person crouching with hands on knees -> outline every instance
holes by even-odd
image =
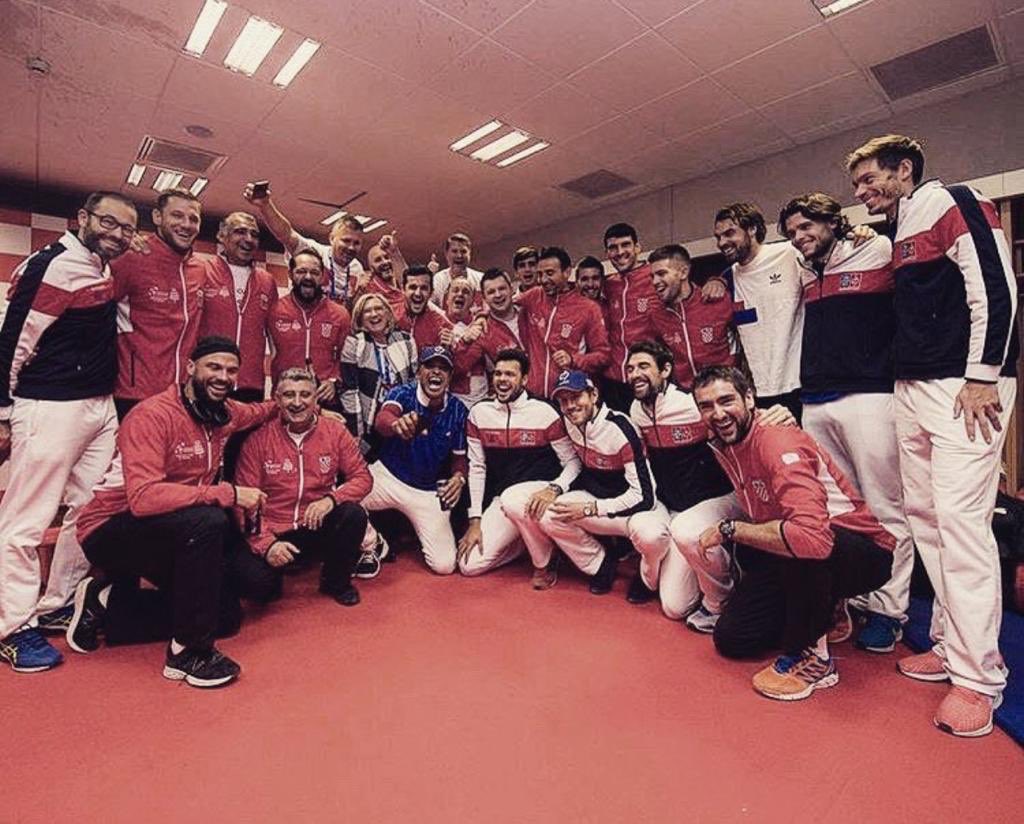
[[[726,519],[702,532],[699,544],[708,551],[732,541],[743,546],[736,560],[743,572],[714,629],[715,648],[726,657],[751,657],[780,646],[783,654],[753,677],[753,688],[766,697],[782,700],[806,699],[814,690],[837,685],[839,676],[827,644],[827,634],[837,600],[876,590],[890,578],[895,540],[877,521],[858,492],[811,436],[796,427],[767,425],[756,418],[754,393],[747,376],[733,367],[710,367],[699,372],[694,384],[695,400],[711,436],[710,448],[733,485],[745,520]]]

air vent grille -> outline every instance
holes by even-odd
[[[988,29],[983,26],[957,35],[871,67],[872,73],[890,100],[896,100],[948,84],[998,65],[999,61]]]
[[[225,155],[146,135],[138,153],[137,163],[172,170],[180,171],[208,178],[221,167],[228,157]]]
[[[599,170],[559,184],[559,188],[590,199],[596,199],[620,192],[635,186],[635,182],[604,169]]]

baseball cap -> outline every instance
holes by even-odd
[[[577,370],[566,370],[559,375],[551,394],[553,398],[561,391],[579,392],[595,388],[592,382],[584,372]]]
[[[419,362],[421,365],[433,360],[440,359],[446,362],[449,368],[453,368],[453,361],[452,356],[447,347],[439,346],[428,346],[421,350],[419,354]]]

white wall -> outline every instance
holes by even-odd
[[[842,164],[845,154],[871,136],[892,132],[905,133],[923,140],[926,150],[926,177],[939,177],[952,183],[1024,168],[1024,129],[1021,114],[1024,110],[1024,80],[1017,80],[896,116],[701,178],[681,183],[574,218],[513,235],[475,249],[474,264],[481,268],[494,265],[510,267],[512,251],[523,244],[564,246],[575,260],[589,253],[603,258],[602,240],[604,229],[613,222],[625,221],[635,225],[647,250],[670,241],[689,243],[691,254],[702,255],[714,250],[700,240],[710,237],[714,212],[725,203],[749,200],[761,205],[770,224],[779,207],[791,197],[810,190],[827,191],[845,204],[853,203],[849,182]],[[1024,191],[1022,186],[1016,192],[983,191],[991,197]]]

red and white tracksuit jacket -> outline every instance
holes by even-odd
[[[490,372],[498,352],[505,348],[525,349],[526,335],[524,331],[526,315],[524,311],[517,309],[514,319],[509,323],[497,319],[488,314],[486,331],[472,343],[465,343],[458,339],[452,347],[455,373],[465,375],[476,374],[476,370],[481,368]]]
[[[167,513],[197,505],[233,506],[235,498],[233,486],[226,482],[214,483],[221,469],[224,445],[231,434],[260,424],[277,414],[275,403],[243,404],[228,399],[229,423],[221,427],[205,427],[195,421],[183,405],[180,386],[173,385],[136,406],[124,419],[117,434],[117,449],[110,467],[94,492],[94,496],[78,515],[77,536],[80,542],[113,516],[129,510],[138,517]]]
[[[443,330],[452,330],[452,324],[441,310],[429,302],[425,306],[423,312],[418,315],[412,315],[408,310],[407,305],[403,302],[402,308],[396,315],[397,327],[411,335],[416,344],[418,350],[431,346],[441,345],[440,336]]]
[[[200,336],[217,335],[234,340],[241,353],[241,363],[237,381],[238,388],[263,390],[267,333],[267,317],[271,308],[279,299],[273,275],[253,264],[241,305],[236,300],[233,277],[230,267],[223,257],[217,255],[206,260],[206,281],[202,316],[200,324]]]
[[[400,285],[388,283],[376,275],[372,275],[365,286],[358,292],[357,299],[365,294],[378,294],[388,303],[397,319],[404,310],[405,306],[405,295]]]
[[[527,386],[528,392],[537,397],[548,397],[562,369],[550,357],[555,351],[565,351],[571,356],[571,368],[580,369],[595,377],[609,364],[609,347],[607,333],[599,304],[571,289],[549,299],[542,287],[536,286],[517,296],[519,304],[527,319],[520,327],[526,334],[525,346],[530,359],[530,369]]]
[[[486,396],[488,391],[488,378],[484,360],[481,356],[470,362],[454,362],[451,380],[450,391],[462,400],[469,407]],[[451,347],[453,354],[460,343],[461,336],[473,319],[473,315],[468,312],[460,316],[450,314],[446,316],[452,324],[453,341]]]
[[[114,393],[117,398],[139,400],[156,394],[169,386],[184,383],[188,358],[198,339],[207,267],[205,258],[190,251],[183,256],[171,249],[157,234],[147,237],[149,254],[128,252],[112,261],[110,266],[114,279],[115,295],[118,300],[118,378]]]
[[[864,534],[880,547],[892,551],[895,547],[895,538],[884,529],[869,510],[860,494],[810,435],[796,427],[763,426],[755,418],[745,438],[737,444],[725,445],[715,438],[709,442],[716,457],[732,483],[741,506],[754,524],[780,519],[782,540],[793,557],[807,559],[825,559],[831,554],[834,538],[830,527],[834,525]]]
[[[348,309],[324,296],[311,307],[303,306],[291,292],[271,307],[267,319],[267,330],[273,345],[272,379],[286,368],[311,366],[319,381],[340,378],[340,358],[343,345],[351,330],[351,321]]]
[[[735,363],[731,335],[733,308],[731,302],[727,299],[707,303],[703,301],[701,288],[694,284],[690,296],[667,308],[659,299],[649,316],[656,336],[661,338],[672,352],[675,360],[673,376],[678,385],[687,389],[691,387],[696,374],[704,367],[721,365],[731,366]]]
[[[606,302],[607,330],[610,352],[610,360],[603,373],[608,379],[623,383],[627,382],[625,369],[628,358],[628,348],[635,341],[653,339],[654,333],[651,323],[651,313],[662,304],[653,287],[650,266],[645,263],[624,274],[610,275],[604,279],[603,290]]]
[[[299,527],[307,505],[329,495],[336,503],[361,501],[372,489],[373,481],[358,445],[341,421],[321,417],[316,420],[312,428],[304,433],[300,443],[295,442],[280,419],[267,422],[246,439],[240,453],[235,476],[237,485],[259,488],[268,495],[263,508],[260,533],[246,536],[251,549],[258,554],[264,555],[279,535]],[[338,484],[339,474],[345,480]]]

